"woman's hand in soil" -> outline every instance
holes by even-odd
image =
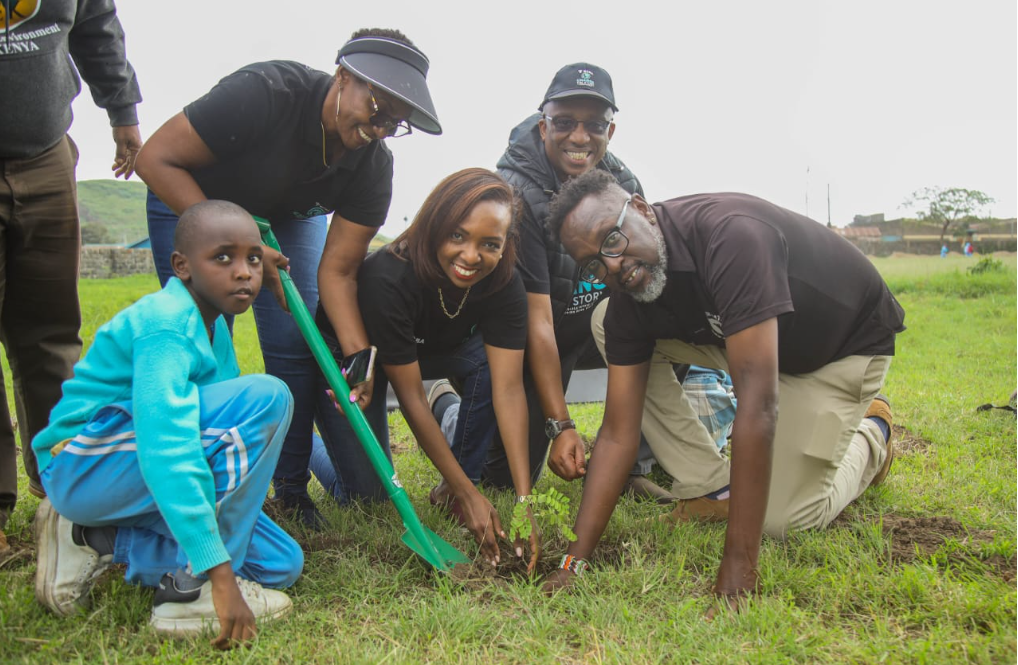
[[[570,588],[573,584],[577,576],[572,571],[560,568],[558,568],[547,576],[542,586],[542,592],[549,597],[560,591]]]
[[[531,525],[531,529],[529,537],[529,544],[531,555],[527,568],[527,573],[531,574],[535,568],[541,552],[541,541],[539,528],[533,514],[532,508],[528,506],[527,511],[527,516]],[[513,548],[516,555],[522,559],[525,555],[525,551],[527,544],[522,538],[517,538],[513,544]]]
[[[503,529],[497,512],[491,503],[476,488],[466,496],[459,497],[463,510],[466,526],[473,535],[480,546],[481,556],[493,566],[497,565],[500,559],[498,542],[499,538],[505,539],[506,535]]]

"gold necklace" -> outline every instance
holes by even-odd
[[[444,297],[441,288],[437,289],[439,290],[440,303],[442,310],[449,319],[454,319],[462,312],[470,292],[472,286],[467,288],[461,301],[455,313],[451,314],[449,312],[444,301]]]

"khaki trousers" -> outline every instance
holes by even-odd
[[[78,360],[82,346],[79,334],[81,319],[77,289],[80,248],[75,172],[79,151],[68,136],[34,158],[0,160],[0,340],[5,348],[11,371],[23,459],[30,482],[42,489],[30,441],[48,423],[49,413],[61,396],[61,383],[71,375],[74,363]],[[17,489],[17,461],[15,437],[6,398],[0,401],[0,508],[14,505]]]
[[[862,417],[882,386],[891,361],[889,356],[849,356],[804,375],[779,374],[779,412],[774,443],[771,481],[764,527],[766,534],[781,538],[793,530],[826,526],[866,489],[886,458],[886,444],[876,423]],[[727,351],[719,347],[689,344],[678,340],[658,340],[651,363],[642,427],[651,448],[663,469],[675,478],[672,493],[681,498],[693,498],[716,490],[728,483],[729,468],[695,414],[671,369],[671,363],[686,363],[728,371]],[[607,303],[602,303],[593,314],[592,329],[600,350],[604,352],[603,322]]]

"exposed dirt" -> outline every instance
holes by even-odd
[[[891,560],[896,563],[910,563],[918,559],[936,558],[937,562],[945,567],[971,567],[972,563],[978,561],[985,565],[989,571],[1007,582],[1014,582],[1016,578],[1016,556],[1006,557],[999,554],[980,556],[980,546],[992,543],[995,535],[993,531],[966,528],[959,522],[949,517],[919,517],[911,518],[885,514],[882,519],[883,534],[889,538]]]
[[[899,455],[920,454],[925,454],[932,445],[930,441],[924,439],[912,433],[905,428],[898,425],[892,425],[895,453]]]
[[[416,443],[408,440],[406,442],[395,437],[390,437],[390,450],[393,456],[413,451],[416,451],[423,454],[423,450],[418,447]]]
[[[35,560],[36,556],[36,552],[33,538],[25,541],[11,534],[7,534],[10,550],[0,556],[0,569],[9,568],[15,568],[29,563]]]

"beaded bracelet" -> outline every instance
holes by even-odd
[[[579,576],[590,567],[586,560],[567,554],[562,557],[559,568],[564,570],[568,570]]]

